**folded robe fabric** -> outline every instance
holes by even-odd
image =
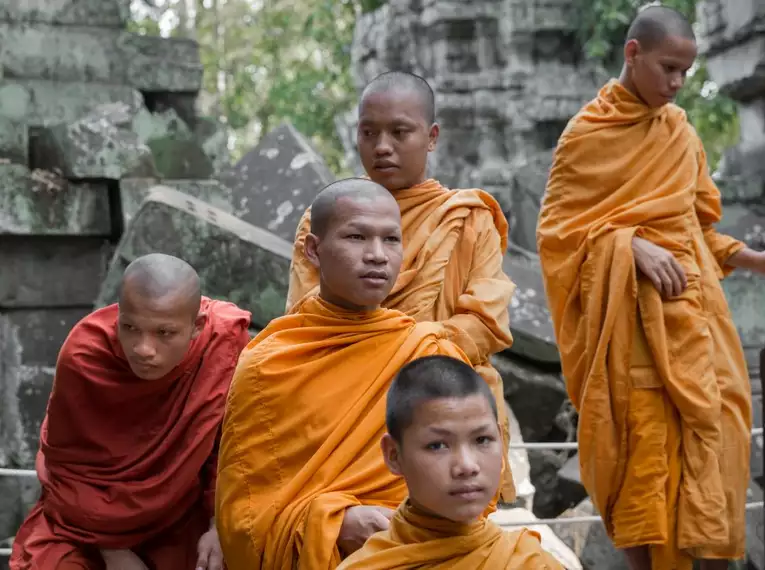
[[[397,570],[416,569],[429,570],[564,570],[559,562],[551,555],[542,549],[539,536],[536,532],[526,529],[510,532],[503,531],[500,527],[484,518],[470,524],[457,523],[430,515],[414,506],[408,500],[399,507],[392,520],[390,528],[371,537],[360,550],[353,554],[339,566],[338,570]]]
[[[686,555],[733,558],[743,556],[745,495],[749,476],[749,446],[751,423],[750,389],[743,351],[719,282],[729,270],[726,260],[745,245],[716,231],[713,225],[721,219],[721,197],[709,174],[703,147],[682,110],[673,104],[649,109],[614,79],[572,119],[559,140],[540,215],[537,236],[545,286],[569,394],[579,414],[579,452],[583,482],[618,547],[673,544]],[[665,301],[648,280],[636,273],[631,243],[636,235],[671,251],[689,278],[685,293]],[[641,516],[623,506],[626,502],[652,508]],[[632,349],[642,344],[636,333],[645,337],[647,357],[643,359]],[[638,401],[652,409],[637,411]],[[641,445],[652,438],[660,445]],[[663,408],[663,393],[670,409]],[[677,430],[667,423],[677,421]]]
[[[468,361],[463,352],[445,338],[444,328],[436,323],[418,323],[398,311],[380,309],[365,313],[348,312],[310,296],[290,315],[272,321],[243,351],[231,388],[222,435],[218,479],[216,521],[228,570],[275,569],[326,570],[335,568],[341,559],[336,544],[346,508],[359,505],[376,505],[395,509],[406,496],[404,480],[390,473],[383,460],[379,442],[385,431],[385,400],[388,387],[399,369],[411,360],[436,353]]]
[[[42,427],[36,467],[42,490],[41,497],[16,535],[10,566],[13,570],[56,568],[60,560],[91,555],[98,559],[98,549],[140,549],[149,543],[166,561],[174,558],[162,542],[165,535],[177,548],[175,559],[182,559],[190,548],[195,563],[196,541],[208,527],[213,513],[218,438],[228,389],[240,351],[247,345],[250,314],[231,304],[203,298],[201,308],[208,316],[204,329],[191,343],[185,360],[166,376],[156,380],[143,380],[132,374],[117,336],[118,305],[101,308],[80,321],[72,330],[60,350],[53,387]],[[185,531],[196,532],[196,538],[184,535]]]
[[[507,248],[508,225],[499,205],[491,195],[479,189],[449,190],[431,178],[414,187],[393,193],[401,210],[404,256],[401,271],[394,287],[382,306],[403,312],[419,322],[439,321],[447,328],[448,337],[466,353],[475,368],[491,387],[497,401],[502,402],[504,397],[501,377],[489,360],[490,356],[511,346],[513,340],[509,328],[508,308],[515,286],[502,269],[503,256]],[[310,207],[301,220],[294,245],[287,308],[289,312],[301,298],[318,293],[318,272],[304,255],[304,238],[310,231]],[[509,468],[502,490],[503,499],[511,503],[516,496]],[[510,441],[505,407],[499,406],[505,441]]]

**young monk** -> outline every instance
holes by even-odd
[[[93,312],[74,327],[60,351],[52,391],[43,423],[36,468],[43,492],[16,536],[10,563],[11,570],[194,569],[223,570],[222,557],[213,518],[217,444],[227,393],[239,352],[247,345],[250,314],[233,305],[201,297],[199,279],[193,268],[179,258],[153,253],[133,261],[124,272],[118,303]]]
[[[349,179],[330,184],[314,201],[310,232],[305,239],[305,254],[320,273],[319,295],[305,298],[292,314],[275,320],[254,339],[241,356],[232,385],[224,421],[219,468],[216,519],[228,570],[275,569],[327,570],[335,568],[342,558],[359,548],[372,533],[387,528],[393,510],[406,497],[405,483],[386,469],[379,448],[385,421],[385,394],[396,372],[407,362],[423,355],[442,354],[468,360],[448,339],[444,327],[437,323],[420,323],[398,311],[379,308],[396,281],[403,255],[400,214],[395,199],[382,187],[369,180]]]
[[[440,127],[435,121],[434,94],[427,82],[418,76],[402,72],[388,72],[377,77],[363,91],[359,107],[357,143],[363,165],[370,179],[387,189],[397,201],[401,213],[404,254],[400,275],[382,306],[402,311],[419,322],[434,321],[443,323],[451,340],[461,348],[491,387],[498,401],[504,397],[501,378],[489,361],[490,356],[509,347],[513,343],[509,328],[508,308],[515,286],[502,270],[502,259],[507,246],[507,222],[497,202],[486,192],[475,189],[454,191],[427,177],[427,155],[436,149]],[[319,272],[304,253],[305,238],[310,233],[311,211],[310,207],[300,222],[294,245],[287,310],[293,310],[301,298],[317,292]],[[501,493],[506,501],[516,498],[509,469]],[[503,405],[499,414],[505,440],[510,438]]]
[[[569,394],[579,413],[579,445],[583,483],[604,519],[609,535],[634,569],[690,569],[693,559],[705,560],[702,569],[727,568],[727,561],[745,555],[745,504],[750,462],[751,396],[744,354],[719,281],[737,266],[765,274],[765,254],[714,230],[721,217],[720,193],[712,181],[701,142],[681,109],[672,103],[697,55],[692,28],[682,15],[666,7],[652,6],[640,12],[630,27],[624,49],[625,63],[619,80],[612,80],[570,121],[557,147],[538,225],[538,247]]]
[[[496,402],[486,383],[471,367],[463,362],[445,356],[429,356],[413,361],[402,368],[388,391],[386,414],[387,431],[382,440],[383,457],[391,472],[404,478],[408,489],[408,497],[395,512],[388,530],[375,534],[363,547],[340,565],[339,570],[394,570],[408,568],[466,570],[562,570],[562,566],[541,547],[539,534],[526,529],[508,533],[485,518],[484,514],[499,485],[505,461]]]

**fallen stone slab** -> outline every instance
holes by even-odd
[[[0,21],[13,22],[33,22],[100,27],[107,27],[122,28],[127,25],[130,15],[130,0],[3,0],[0,4]]]
[[[198,44],[193,40],[185,38],[173,38],[125,33],[118,38],[117,47],[126,64],[126,83],[143,92],[199,92],[202,86],[203,67],[201,63]]]
[[[78,179],[118,180],[124,177],[135,176],[153,177],[158,175],[151,149],[140,141],[139,136],[129,128],[133,114],[132,110],[125,102],[98,106],[88,114],[71,122],[54,125],[41,129],[32,141],[32,161],[40,168],[56,172],[67,178]]]
[[[38,170],[31,171],[22,165],[0,164],[0,234],[33,235],[72,235],[109,237],[112,232],[108,187],[101,183],[73,183],[50,173]]]
[[[145,199],[153,189],[159,186],[169,187],[206,203],[213,207],[230,214],[234,214],[232,191],[215,180],[168,179],[144,178],[123,178],[119,183],[121,204],[124,227],[128,226]]]
[[[555,343],[554,332],[548,308],[539,264],[537,260],[510,253],[504,255],[503,270],[517,286],[509,308],[510,326],[514,341],[509,351],[530,360],[543,363],[560,363],[560,356]]]
[[[228,149],[228,133],[226,126],[212,118],[208,117],[198,117],[196,125],[194,129],[194,136],[201,144],[203,150],[212,163],[214,172],[218,174],[221,170],[230,166],[230,153]]]
[[[104,104],[121,102],[127,104],[133,113],[142,107],[143,99],[140,93],[130,86],[95,83],[66,82],[39,80],[4,80],[0,88],[0,115],[15,121],[24,123],[31,127],[38,127],[71,122],[90,113],[94,108]]]
[[[547,150],[530,157],[524,164],[512,169],[512,178],[510,186],[509,208],[502,207],[508,217],[510,228],[508,237],[511,243],[529,252],[536,252],[536,227],[542,200],[553,158],[553,150]]]
[[[299,220],[321,189],[335,179],[321,157],[304,137],[289,123],[284,123],[265,136],[261,142],[234,166],[223,171],[218,177],[221,182],[233,190],[238,217],[251,224],[270,231],[289,242],[293,242]]]
[[[162,178],[175,179],[206,179],[212,176],[214,170],[212,162],[203,149],[201,144],[193,138],[179,138],[173,135],[169,135],[149,140],[146,144],[151,151],[157,171]]]
[[[153,190],[134,217],[120,242],[97,300],[97,306],[103,306],[116,301],[119,283],[125,267],[133,260],[148,253],[159,252],[173,255],[185,260],[197,270],[201,280],[203,293],[213,298],[230,301],[252,312],[252,324],[257,328],[265,327],[271,320],[283,314],[288,286],[292,245],[267,231],[250,225],[224,212],[174,189],[163,187]]]
[[[0,236],[0,256],[3,276],[0,280],[0,309],[43,308],[64,308],[74,306],[92,306],[97,296],[100,284],[105,276],[114,246],[106,239],[95,237],[51,237],[9,236]]]
[[[22,123],[13,121],[7,118],[0,116],[0,163],[14,163],[28,166],[28,151],[29,143],[27,126]]]

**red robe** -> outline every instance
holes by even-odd
[[[10,562],[10,570],[53,570],[57,568],[103,568],[99,549],[131,549],[142,558],[150,570],[192,570],[196,561],[198,540],[209,527],[214,508],[219,432],[230,382],[239,354],[249,341],[250,313],[228,303],[203,298],[202,307],[209,316],[203,330],[191,343],[185,360],[164,378],[148,381],[139,379],[131,372],[117,337],[117,304],[105,307],[84,318],[73,329],[60,350],[53,387],[42,427],[36,468],[42,489],[41,497],[17,533]]]

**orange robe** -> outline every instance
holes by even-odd
[[[346,508],[358,505],[376,505],[395,509],[407,495],[404,480],[388,472],[379,445],[385,430],[386,391],[400,367],[417,358],[438,353],[467,361],[467,357],[447,339],[442,326],[436,323],[418,323],[398,311],[380,309],[365,313],[346,312],[315,297],[309,297],[290,315],[272,321],[243,352],[233,380],[224,421],[219,464],[216,521],[228,570],[277,569],[326,570],[335,568],[341,559],[336,544]]]
[[[744,354],[719,281],[732,269],[725,262],[745,245],[719,233],[712,226],[721,219],[720,195],[709,174],[702,144],[680,108],[672,104],[650,110],[614,79],[570,121],[558,144],[538,225],[538,244],[546,289],[570,397],[579,412],[579,441],[582,478],[618,549],[650,544],[655,570],[691,568],[691,558],[739,558],[744,555],[746,490],[749,477],[751,395]],[[664,301],[648,279],[636,272],[631,244],[633,236],[642,237],[670,251],[685,270],[689,285],[681,296]]]
[[[504,401],[501,377],[489,361],[490,356],[511,346],[513,340],[509,328],[508,308],[515,286],[502,269],[503,256],[507,248],[508,225],[499,205],[489,193],[477,189],[451,191],[432,179],[408,189],[393,193],[401,209],[404,255],[401,271],[394,287],[382,306],[403,312],[419,322],[430,321],[442,322],[448,333],[448,338],[463,350],[472,364],[491,387],[498,402]],[[294,242],[287,310],[291,311],[302,297],[318,293],[319,273],[304,255],[304,238],[310,231],[310,207],[301,219]],[[510,502],[516,498],[509,468],[502,491],[503,499]],[[505,441],[510,441],[505,406],[499,405],[500,418]]]
[[[117,304],[105,307],[84,318],[71,331],[60,352],[52,391],[43,423],[36,467],[42,489],[41,497],[17,533],[10,562],[10,570],[98,569],[104,566],[99,549],[132,549],[152,568],[193,569],[197,558],[197,541],[209,529],[214,510],[217,448],[227,393],[240,350],[248,343],[250,314],[229,303],[203,298],[202,307],[209,315],[202,333],[192,342],[185,360],[164,378],[148,381],[139,379],[131,372],[117,337]]]
[[[500,527],[484,518],[470,524],[457,523],[427,514],[406,501],[399,508],[392,519],[390,528],[371,537],[360,550],[353,554],[340,565],[338,570],[388,570],[425,569],[462,570],[563,570],[561,564],[551,555],[542,549],[539,536],[536,532],[526,529],[510,532],[503,531]]]

